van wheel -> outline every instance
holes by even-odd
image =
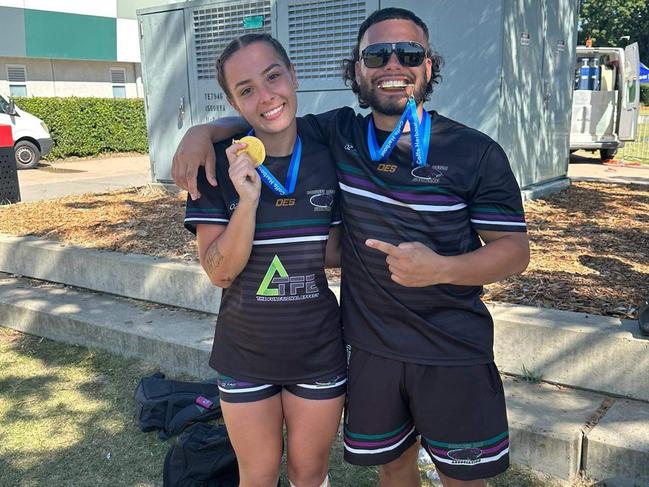
[[[36,145],[28,141],[20,141],[15,144],[14,149],[17,169],[30,169],[37,166],[41,156],[39,149]]]
[[[616,153],[617,153],[617,149],[600,149],[600,157],[602,161],[613,159]]]

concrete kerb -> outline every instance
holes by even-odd
[[[524,306],[501,304],[488,304],[495,321],[495,355],[501,371],[511,374],[521,374],[524,367],[550,382],[649,401],[649,352],[649,340],[640,336],[635,322],[600,316]],[[221,291],[212,285],[198,264],[174,261],[147,256],[83,249],[26,237],[0,236],[0,271],[142,300],[216,314],[219,306]],[[331,288],[338,297],[340,286],[332,284]]]
[[[26,237],[15,237],[0,235],[0,272],[4,272],[142,300],[216,314],[220,305],[221,290],[212,284],[198,265],[143,255],[126,254],[109,251],[102,251],[68,246],[55,242]]]

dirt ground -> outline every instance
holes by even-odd
[[[485,287],[485,300],[569,310],[625,318],[636,318],[638,306],[649,297],[649,186],[578,182],[565,192],[525,204],[532,251],[531,262],[525,274]],[[167,194],[148,187],[101,194],[70,196],[53,200],[4,206],[0,207],[0,232],[11,235],[40,237],[82,247],[146,254],[188,261],[196,261],[196,250],[193,236],[183,228],[184,196]],[[339,278],[339,271],[332,270],[329,277]]]

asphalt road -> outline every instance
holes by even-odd
[[[92,159],[58,161],[54,163],[44,162],[34,169],[18,171],[21,196],[21,201],[34,201],[59,197],[73,194],[96,193],[110,191],[122,188],[145,185],[150,182],[150,162],[147,154],[146,155],[120,156]]]
[[[44,162],[36,169],[18,171],[22,201],[35,201],[55,198],[67,195],[104,192],[127,187],[147,185],[150,181],[150,163],[148,155],[133,155],[80,160],[66,160],[53,163]],[[603,165],[595,154],[579,151],[571,156],[568,174],[573,180],[600,180],[625,183],[649,184],[649,164],[637,167],[629,166]]]

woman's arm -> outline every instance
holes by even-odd
[[[256,214],[261,188],[261,181],[248,154],[244,152],[237,156],[236,151],[242,148],[244,144],[234,144],[225,151],[230,163],[229,176],[239,196],[239,201],[227,226],[223,227],[201,224],[197,226],[197,239],[200,263],[214,285],[225,288],[229,287],[234,279],[241,273],[248,261],[252,249],[256,218]]]

